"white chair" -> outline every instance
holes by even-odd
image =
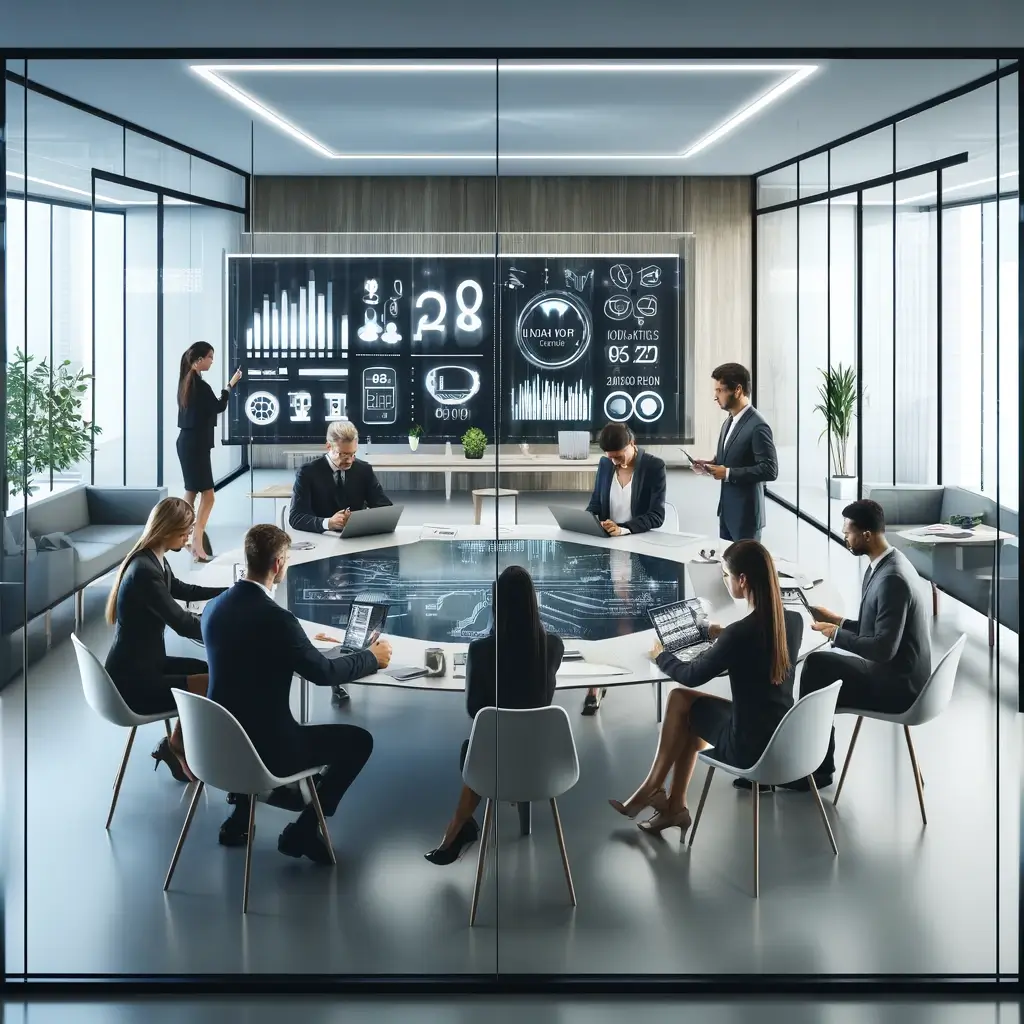
[[[754,897],[759,897],[759,785],[778,785],[804,778],[808,780],[834,855],[838,855],[838,849],[812,774],[826,755],[841,682],[836,682],[822,689],[808,694],[795,703],[782,719],[757,763],[751,768],[743,769],[715,760],[712,752],[698,754],[699,760],[708,765],[708,771],[687,847],[692,846],[715,770],[720,769],[729,774],[752,782],[753,832],[754,855],[753,862]]]
[[[663,525],[661,529],[666,532],[678,533],[680,529],[680,523],[678,511],[674,504],[666,501],[664,505],[665,509],[665,517]]]
[[[203,790],[206,785],[220,790],[251,796],[243,891],[243,914],[247,913],[257,794],[306,780],[314,809],[333,864],[336,859],[324,816],[312,777],[321,771],[323,767],[311,768],[287,777],[276,777],[267,769],[241,725],[229,711],[205,697],[175,688],[173,694],[177,706],[190,769],[198,780],[181,833],[172,857],[163,888],[168,889]]]
[[[843,787],[854,749],[864,718],[870,718],[903,726],[904,733],[913,770],[923,824],[928,825],[923,795],[924,780],[918,764],[910,732],[910,727],[924,724],[939,716],[948,705],[951,699],[958,667],[966,640],[966,634],[962,634],[941,658],[912,705],[907,711],[897,714],[889,714],[863,709],[841,708],[838,713],[858,716],[833,802],[836,806]]]
[[[560,705],[535,709],[515,710],[484,708],[475,716],[463,772],[464,784],[486,800],[476,876],[471,905],[470,926],[474,925],[479,899],[489,836],[494,825],[496,802],[526,803],[547,800],[551,807],[571,904],[576,907],[576,898],[556,798],[571,789],[579,779],[579,761],[568,716]]]
[[[106,830],[110,828],[131,750],[139,726],[163,720],[168,738],[171,734],[170,718],[177,714],[173,709],[153,715],[139,715],[132,711],[121,696],[109,675],[98,659],[75,634],[71,636],[73,643],[85,698],[90,707],[101,717],[114,725],[130,730],[118,772],[113,787],[113,795],[105,825]]]

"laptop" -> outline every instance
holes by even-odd
[[[348,539],[390,533],[394,532],[404,509],[404,505],[390,505],[353,511],[340,535],[343,538]]]
[[[554,517],[559,528],[567,531],[579,533],[591,536],[608,538],[608,534],[600,524],[598,517],[584,510],[566,506],[552,505],[548,507]]]
[[[703,606],[698,597],[650,609],[649,614],[663,648],[682,661],[689,661],[708,650],[713,643],[708,634],[709,621]]]
[[[389,608],[387,603],[372,601],[358,601],[353,601],[350,608],[348,620],[340,646],[325,652],[325,657],[334,658],[368,648],[377,639],[385,624]]]

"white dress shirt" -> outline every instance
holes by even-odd
[[[631,520],[631,499],[633,476],[624,488],[619,482],[617,470],[614,470],[611,483],[609,497],[609,518],[617,524]],[[630,534],[629,529],[621,528],[621,534]]]
[[[335,480],[335,487],[338,483],[340,473],[340,483],[344,485],[345,477],[345,470],[338,468],[331,459],[329,453],[325,453],[325,457],[328,462]],[[323,530],[330,533],[330,519],[328,518],[323,520]]]
[[[258,586],[272,599],[274,598],[274,594],[272,590],[259,581],[244,578],[238,582],[243,582]]]
[[[733,431],[744,414],[752,407],[750,402],[737,413],[731,416],[729,426],[723,444],[723,457],[724,455],[724,450]],[[727,467],[724,480],[728,481],[730,477],[730,471]]]

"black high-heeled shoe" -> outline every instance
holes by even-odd
[[[429,862],[440,866],[445,866],[454,863],[470,845],[479,838],[479,827],[474,819],[470,818],[462,827],[452,842],[446,847],[440,847],[424,855]]]
[[[165,736],[151,754],[155,762],[154,771],[158,769],[160,762],[165,763],[176,781],[187,784],[189,780],[181,766],[180,762],[171,749],[169,739]]]

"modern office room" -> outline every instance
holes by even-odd
[[[297,976],[360,978],[1004,979],[1017,976],[1020,831],[1019,611],[1019,66],[1009,58],[559,57],[389,55],[358,58],[8,58],[1,113],[5,541],[0,573],[0,705],[6,974],[30,979]],[[751,691],[775,716],[746,750],[735,712]],[[273,762],[249,721],[310,745],[303,760]],[[914,677],[901,703],[886,686],[910,646]]]

